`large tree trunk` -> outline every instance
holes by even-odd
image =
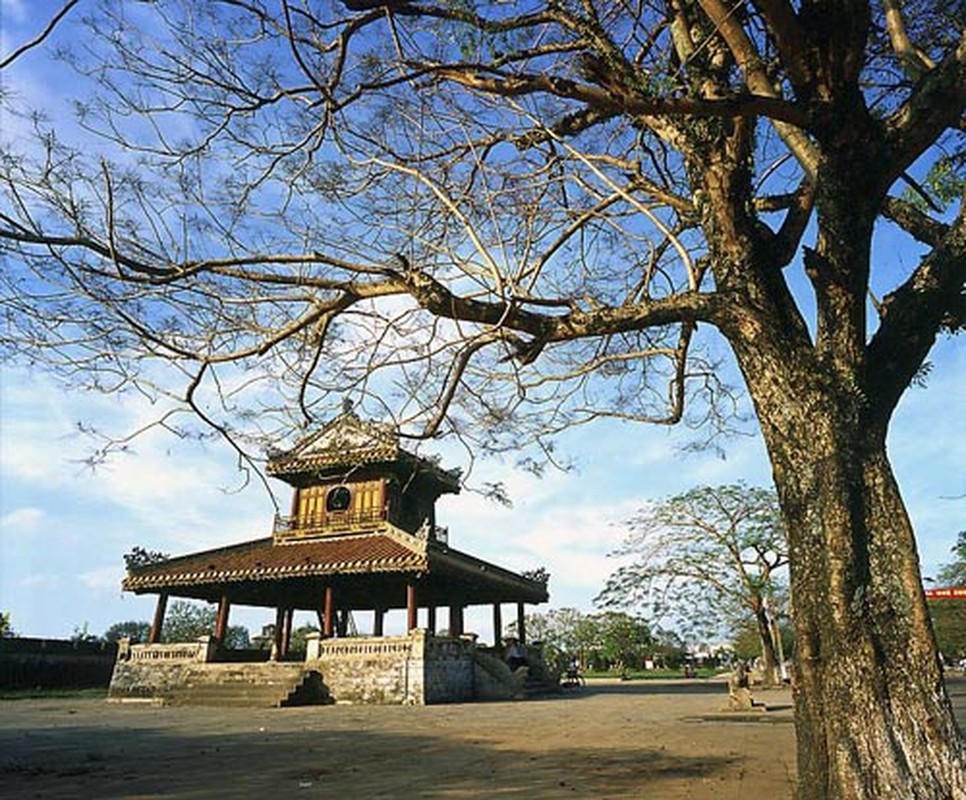
[[[794,682],[800,795],[804,800],[870,800],[884,798],[963,800],[966,796],[966,760],[962,741],[945,690],[922,588],[913,531],[886,455],[884,423],[874,424],[860,392],[838,390],[828,375],[805,374],[750,381],[770,454],[782,510],[788,528],[791,559],[792,604],[797,646]],[[776,386],[797,384],[799,391],[775,393]]]

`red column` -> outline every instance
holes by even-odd
[[[283,655],[282,645],[283,645],[285,609],[279,606],[276,611],[273,640],[272,657],[275,661],[281,659]]]
[[[293,618],[294,614],[294,608],[286,608],[283,614],[283,630],[281,642],[281,655],[283,658],[287,656],[289,652],[291,640]]]
[[[162,592],[159,596],[157,602],[154,617],[148,639],[148,644],[155,644],[160,641],[162,632],[168,596]]]
[[[493,626],[494,646],[497,647],[501,646],[503,635],[502,612],[501,606],[498,602],[493,605]]]
[[[523,603],[517,603],[517,633],[519,641],[522,644],[526,643],[525,615]]]
[[[223,594],[220,599],[217,613],[214,633],[214,637],[218,640],[219,644],[223,644],[227,631],[230,608],[230,604],[227,595]]]
[[[324,615],[323,636],[326,638],[332,638],[334,629],[334,614],[333,591],[331,586],[326,586],[324,596]]]
[[[418,626],[416,588],[414,584],[407,584],[407,632],[416,629]]]

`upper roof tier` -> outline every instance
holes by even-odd
[[[269,452],[267,473],[298,487],[325,478],[343,478],[361,470],[381,471],[432,485],[435,494],[458,493],[460,489],[460,469],[448,470],[441,468],[435,460],[418,456],[401,448],[399,432],[393,425],[360,419],[350,408],[327,423],[322,428],[298,441],[290,450]]]

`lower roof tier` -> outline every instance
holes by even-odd
[[[215,601],[226,595],[232,604],[317,610],[323,606],[325,587],[332,587],[337,607],[355,609],[389,609],[406,607],[407,585],[415,586],[419,606],[471,605],[510,602],[542,603],[548,601],[547,585],[453,549],[435,540],[419,538],[389,526],[384,530],[279,544],[270,537],[155,562],[132,569],[122,584],[124,589],[138,594],[157,593]]]

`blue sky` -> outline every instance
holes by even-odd
[[[42,375],[6,365],[0,375],[0,610],[9,611],[16,631],[36,636],[67,636],[84,625],[97,634],[116,621],[151,618],[154,598],[122,595],[123,555],[135,545],[176,554],[268,535],[274,508],[264,488],[256,482],[242,488],[233,453],[225,445],[185,443],[157,429],[134,440],[131,450],[92,472],[82,463],[93,443],[77,430],[79,421],[123,436],[156,417],[157,409],[139,397],[67,394]],[[496,460],[478,465],[474,480],[505,482],[515,505],[507,510],[469,492],[442,500],[438,520],[450,528],[451,545],[517,570],[544,566],[551,572],[551,605],[592,609],[592,600],[617,564],[606,556],[623,538],[621,523],[645,502],[699,486],[737,481],[769,485],[770,471],[760,438],[754,435],[725,442],[725,459],[711,452],[681,455],[690,432],[600,421],[562,436],[559,447],[576,463],[571,473],[549,472],[541,479]],[[942,339],[931,356],[935,366],[926,389],[909,389],[895,418],[889,441],[891,457],[917,532],[924,573],[930,575],[948,558],[958,530],[966,529],[966,340]],[[35,34],[55,3],[0,0],[0,53]],[[24,67],[3,77],[30,99],[56,101],[61,85],[39,69]],[[232,619],[255,630],[272,619],[270,611],[237,611]],[[459,450],[440,446],[446,466],[461,466]],[[276,487],[283,507],[287,502],[287,486]]]
[[[263,487],[255,482],[241,490],[233,455],[225,445],[191,445],[156,430],[136,439],[131,450],[93,472],[81,463],[93,443],[76,429],[79,421],[124,432],[136,429],[158,410],[133,398],[66,394],[41,376],[5,368],[0,386],[0,609],[11,612],[14,629],[29,635],[66,636],[85,624],[97,634],[116,621],[151,618],[154,598],[122,595],[123,554],[136,545],[176,554],[268,535],[274,508]],[[622,539],[621,523],[642,503],[697,486],[739,480],[767,486],[771,473],[758,436],[729,440],[724,459],[712,453],[682,455],[679,446],[689,440],[685,431],[603,422],[564,435],[560,445],[577,463],[571,473],[549,472],[542,479],[493,460],[477,466],[476,479],[505,481],[515,504],[508,510],[469,492],[442,500],[439,509],[440,523],[450,527],[451,545],[517,570],[545,566],[551,572],[551,605],[592,609],[592,600],[616,563],[606,556]],[[966,349],[960,340],[941,341],[934,354],[937,367],[926,389],[911,388],[901,404],[889,440],[891,458],[916,528],[925,575],[945,561],[966,518],[966,445],[963,441]],[[238,610],[232,620],[255,630],[272,619],[268,610]],[[459,464],[456,450],[440,447],[447,465]],[[289,488],[278,486],[284,504]]]

